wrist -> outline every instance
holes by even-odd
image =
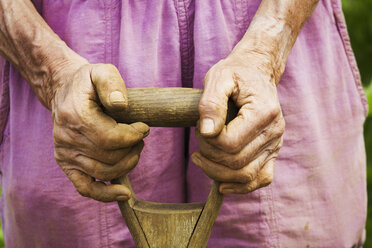
[[[88,61],[76,53],[71,49],[62,41],[58,40],[43,50],[44,56],[40,69],[42,76],[39,84],[36,88],[37,88],[36,93],[43,105],[49,109],[52,109],[53,100],[57,90],[65,83],[71,81],[69,78],[80,68],[85,65],[89,64]]]
[[[28,82],[43,105],[50,109],[50,103],[53,96],[58,85],[61,80],[55,80],[56,76],[63,67],[71,67],[72,64],[83,64],[88,62],[75,53],[58,37],[37,12],[31,1],[0,1],[0,9],[1,13],[0,18],[0,54],[6,58],[20,73],[24,79]]]
[[[259,69],[273,77],[276,85],[278,84],[285,68],[286,61],[296,38],[296,35],[292,28],[283,20],[265,16],[255,16],[250,26],[242,40],[236,45],[231,54],[234,56],[238,56],[244,59],[249,59],[253,57],[258,65]]]
[[[278,64],[275,60],[271,54],[267,53],[263,50],[258,50],[252,49],[248,50],[246,49],[242,50],[238,49],[232,52],[227,58],[235,61],[236,64],[237,60],[240,65],[246,68],[254,68],[261,76],[265,78],[267,82],[269,82],[274,85],[277,86],[284,71],[284,66],[278,66]]]

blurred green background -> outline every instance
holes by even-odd
[[[372,0],[342,0],[344,12],[352,45],[358,64],[361,73],[363,84],[368,100],[370,107],[369,114],[365,124],[365,131],[364,131],[367,155],[367,178],[368,198],[372,200],[372,109],[371,111],[372,105]],[[368,217],[366,226],[367,230],[367,239],[364,247],[372,247],[372,204],[368,204]],[[0,248],[4,247],[3,235],[0,229]]]
[[[363,85],[365,90],[370,108],[368,116],[364,126],[364,134],[366,146],[367,158],[367,185],[369,202],[368,207],[368,216],[366,225],[367,233],[367,239],[364,247],[372,247],[372,206],[371,202],[372,196],[372,13],[372,0],[342,0],[344,12],[352,45],[358,64],[361,73]]]

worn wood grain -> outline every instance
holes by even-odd
[[[174,88],[138,88],[128,89],[128,106],[126,110],[115,112],[108,112],[109,115],[119,122],[126,123],[143,122],[153,127],[186,127],[195,126],[199,118],[198,106],[203,90],[199,89],[172,87]],[[237,115],[237,109],[232,101],[228,101],[227,122]]]

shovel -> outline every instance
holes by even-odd
[[[132,197],[127,201],[119,201],[118,204],[124,219],[138,248],[171,248],[175,247],[180,248],[201,248],[206,247],[214,223],[218,215],[223,199],[223,195],[218,192],[219,183],[215,181],[212,186],[207,201],[200,203],[158,203],[138,200],[132,188],[128,177],[124,176],[111,182],[127,186],[130,189]],[[154,127],[186,127],[195,126],[199,118],[198,105],[203,91],[199,89],[181,88],[138,88],[136,89],[128,89],[128,108],[125,112],[119,113],[109,113],[116,121],[124,123],[142,122]],[[229,101],[227,120],[233,119],[236,115],[237,111],[233,103]]]

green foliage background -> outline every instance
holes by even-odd
[[[368,116],[364,128],[364,133],[367,156],[367,180],[368,198],[372,200],[372,110],[371,112],[372,104],[372,28],[372,0],[342,0],[343,8],[353,49],[356,57],[361,74],[368,101],[370,107]],[[364,247],[372,247],[372,205],[369,201],[368,208],[368,216],[366,225],[367,233],[367,239]]]
[[[343,8],[352,44],[361,74],[369,105],[371,106],[368,117],[365,124],[365,131],[364,131],[367,155],[367,176],[368,198],[372,200],[372,109],[372,50],[372,0],[342,0]],[[372,247],[372,204],[368,204],[368,217],[366,226],[367,230],[367,238],[365,247]],[[5,247],[2,233],[0,229],[0,248]]]

